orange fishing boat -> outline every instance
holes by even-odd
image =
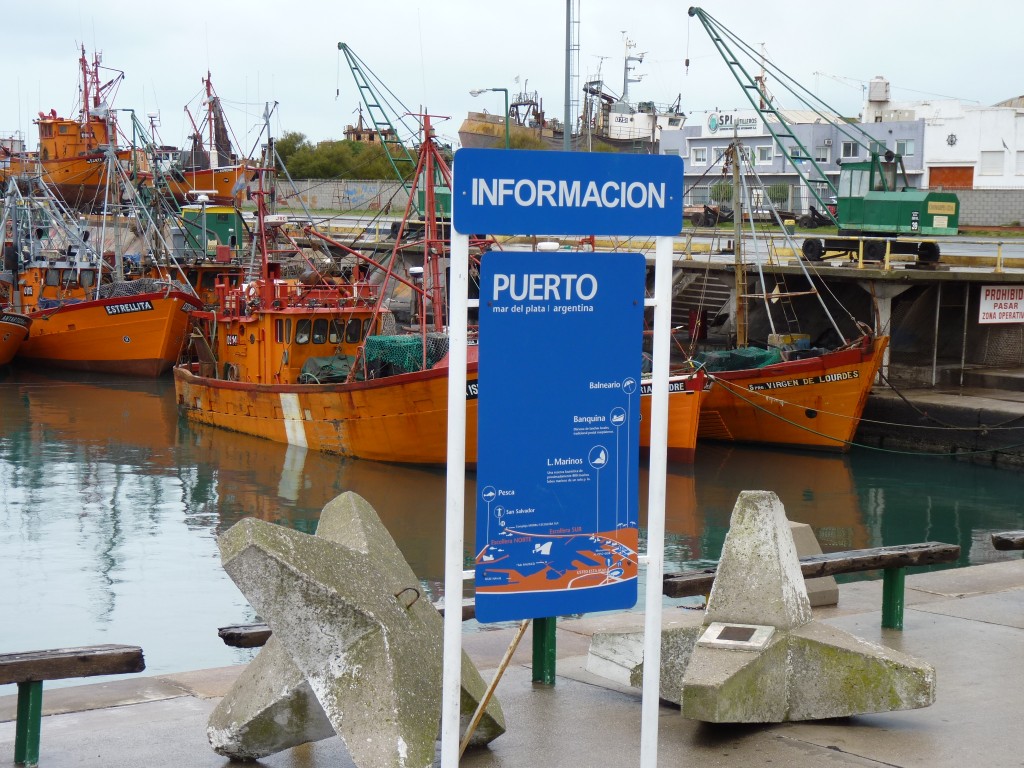
[[[191,347],[196,360],[173,368],[179,409],[189,420],[325,452],[366,459],[409,464],[444,464],[447,460],[448,336],[444,330],[445,304],[440,265],[449,248],[439,221],[428,214],[416,241],[402,236],[411,210],[407,208],[386,267],[318,233],[310,232],[353,257],[346,281],[339,283],[318,273],[311,263],[311,278],[298,284],[279,279],[280,265],[271,260],[273,228],[267,222],[263,171],[258,178],[256,242],[263,256],[261,277],[238,288],[218,281],[218,309],[199,313]],[[671,448],[677,460],[692,460],[703,380],[700,375],[675,378],[669,398]],[[435,188],[451,187],[451,173],[440,154],[427,116],[416,179],[425,179],[425,211],[436,211]],[[476,461],[477,347],[468,348],[467,419],[467,462]],[[414,330],[395,334],[396,318],[387,307],[389,281],[415,297]],[[402,262],[402,248],[414,249],[424,259],[420,279],[398,276],[392,265]],[[649,443],[650,396],[642,398],[642,443]],[[414,186],[409,205],[416,199]]]
[[[185,111],[192,125],[189,148],[175,151],[165,147],[160,150],[167,162],[161,163],[159,185],[166,185],[167,192],[180,204],[195,203],[201,196],[214,205],[241,205],[253,170],[249,162],[241,161],[234,153],[220,98],[214,90],[209,71],[203,81],[205,94],[202,103],[206,113],[195,119],[187,106]]]
[[[10,233],[4,244],[10,269],[3,273],[9,310],[23,314],[32,320],[27,338],[20,345],[15,359],[33,364],[79,370],[154,377],[166,372],[177,360],[184,345],[191,320],[188,312],[202,304],[188,286],[174,281],[143,278],[128,281],[111,277],[106,264],[89,242],[89,231],[62,217],[54,199],[46,197],[47,187],[39,181],[11,180],[2,218],[9,223]],[[19,182],[30,184],[34,193],[21,196]]]
[[[771,289],[763,283],[760,292],[751,292],[743,257],[743,217],[737,215],[734,222],[735,288],[735,351],[706,355],[699,364],[706,367],[712,383],[701,409],[698,437],[702,438],[846,452],[853,438],[888,345],[888,336],[872,334],[866,325],[854,319],[857,337],[848,341],[818,293],[811,275],[805,272],[808,289],[792,293],[777,282]],[[840,343],[835,349],[811,348],[808,335],[775,332],[777,322],[790,328],[798,319],[790,301],[793,296],[816,296]],[[749,210],[752,199],[740,200],[740,164],[751,156],[735,139],[726,150],[725,159],[733,174],[733,211]],[[764,351],[748,345],[748,299],[761,299],[765,323],[771,328]],[[747,217],[754,242],[758,236],[752,217]],[[771,207],[770,197],[766,193],[762,199]]]
[[[118,133],[115,110],[109,105],[124,74],[120,71],[106,83],[101,84],[101,56],[97,53],[90,64],[82,45],[80,59],[82,98],[78,119],[61,117],[54,108],[48,113],[40,113],[35,122],[38,128],[39,152],[12,154],[6,167],[0,166],[0,181],[21,175],[38,176],[69,206],[83,210],[89,210],[102,207],[108,195],[108,158],[111,151],[136,184],[149,184],[149,164],[143,152],[118,148]]]
[[[31,318],[24,314],[2,310],[0,314],[0,365],[6,365],[13,360],[21,345],[28,335],[31,324]]]
[[[760,368],[709,373],[712,384],[701,408],[698,438],[790,446],[844,452],[848,450],[882,361],[889,338],[865,336],[843,349],[823,353],[818,356],[786,361]]]
[[[127,283],[140,292],[128,295],[63,304],[31,313],[33,329],[18,351],[17,360],[39,365],[112,374],[156,377],[166,372],[176,363],[187,338],[190,321],[188,310],[202,306],[194,296],[167,283],[149,286],[149,291],[137,283],[148,282],[140,280]]]

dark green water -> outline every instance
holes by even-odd
[[[9,371],[0,375],[0,642],[0,652],[111,642],[142,645],[149,674],[217,666],[247,660],[252,652],[227,649],[215,634],[219,626],[256,620],[252,610],[220,567],[215,536],[246,515],[313,533],[321,506],[342,491],[355,490],[374,505],[412,566],[433,594],[443,578],[445,472],[339,459],[217,430],[191,427],[177,418],[171,379],[153,382]],[[961,566],[1020,556],[991,550],[989,532],[1024,528],[1024,478],[1019,473],[940,458],[901,456],[860,451],[845,457],[727,447],[701,444],[695,466],[671,466],[668,481],[666,569],[697,566],[718,557],[738,491],[763,488],[779,493],[790,519],[811,524],[826,551],[932,540],[961,544]],[[471,541],[475,479],[467,478],[467,530]]]

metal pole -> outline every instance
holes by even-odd
[[[39,760],[43,685],[42,681],[18,682],[18,691],[14,759],[16,765],[36,766]]]
[[[503,92],[504,96],[505,113],[504,115],[505,149],[510,149],[510,126],[509,124],[510,114],[509,93],[507,88],[495,88],[494,90]]]
[[[903,630],[905,569],[900,567],[883,568],[883,590],[882,623],[883,628]]]
[[[563,128],[563,151],[571,151],[571,123],[572,119],[571,102],[571,80],[572,64],[571,60],[572,50],[572,0],[566,0],[566,32],[565,55],[565,70]]]
[[[532,682],[553,686],[556,682],[556,617],[535,618],[533,627]]]
[[[964,384],[964,379],[966,360],[966,352],[969,318],[970,283],[964,284],[964,308],[963,325],[961,363],[959,385],[962,388]]]
[[[667,460],[669,352],[670,342],[673,237],[660,236],[656,239],[653,356],[650,435],[647,566],[645,601],[644,654],[641,737],[641,768],[656,768],[657,762],[662,623],[662,587],[664,563],[664,542]]]
[[[730,150],[732,154],[733,166],[733,204],[734,216],[735,312],[734,316],[736,335],[736,347],[743,348],[747,345],[746,278],[742,249],[743,201],[740,196],[740,151],[738,141],[735,136]]]
[[[939,329],[942,294],[942,283],[940,282],[937,286],[936,304],[934,325],[933,340],[932,371],[931,383],[933,387],[937,384],[937,353]]]
[[[461,600],[463,581],[465,486],[465,446],[467,369],[469,250],[468,236],[453,229],[451,235],[449,352],[447,462],[446,492],[445,611],[443,630],[443,684],[442,688],[441,757],[442,768],[457,768],[459,761],[459,734],[461,687],[462,633]],[[458,204],[453,195],[453,206]]]

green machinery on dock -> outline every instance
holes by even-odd
[[[823,170],[792,129],[783,113],[774,106],[765,86],[765,73],[753,78],[744,68],[733,48],[740,50],[752,61],[760,57],[763,70],[767,63],[763,57],[699,7],[691,7],[687,13],[700,21],[753,108],[758,112],[779,148],[817,203],[799,222],[804,227],[832,225],[838,229],[835,236],[805,239],[801,248],[805,260],[817,261],[830,256],[862,254],[864,259],[881,261],[887,254],[916,254],[919,264],[936,263],[940,257],[939,244],[931,238],[958,234],[960,201],[954,193],[918,189],[910,185],[901,156],[889,150],[878,153],[876,140],[856,123],[838,117],[838,113],[777,68],[771,67],[778,81],[805,106],[847,138],[863,148],[869,160],[841,161],[838,186]]]

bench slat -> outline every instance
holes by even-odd
[[[104,675],[141,672],[146,668],[141,647],[126,645],[97,645],[16,653],[0,654],[0,684],[18,683]]]
[[[891,546],[831,553],[800,558],[801,570],[805,578],[811,578],[897,567],[922,566],[956,561],[960,552],[960,546],[936,542],[927,542],[919,544]],[[715,575],[715,568],[690,573],[666,575],[663,582],[663,594],[669,597],[683,597],[708,594]]]
[[[1008,531],[999,533],[992,533],[991,538],[994,548],[1001,551],[1024,550],[1024,531]]]

